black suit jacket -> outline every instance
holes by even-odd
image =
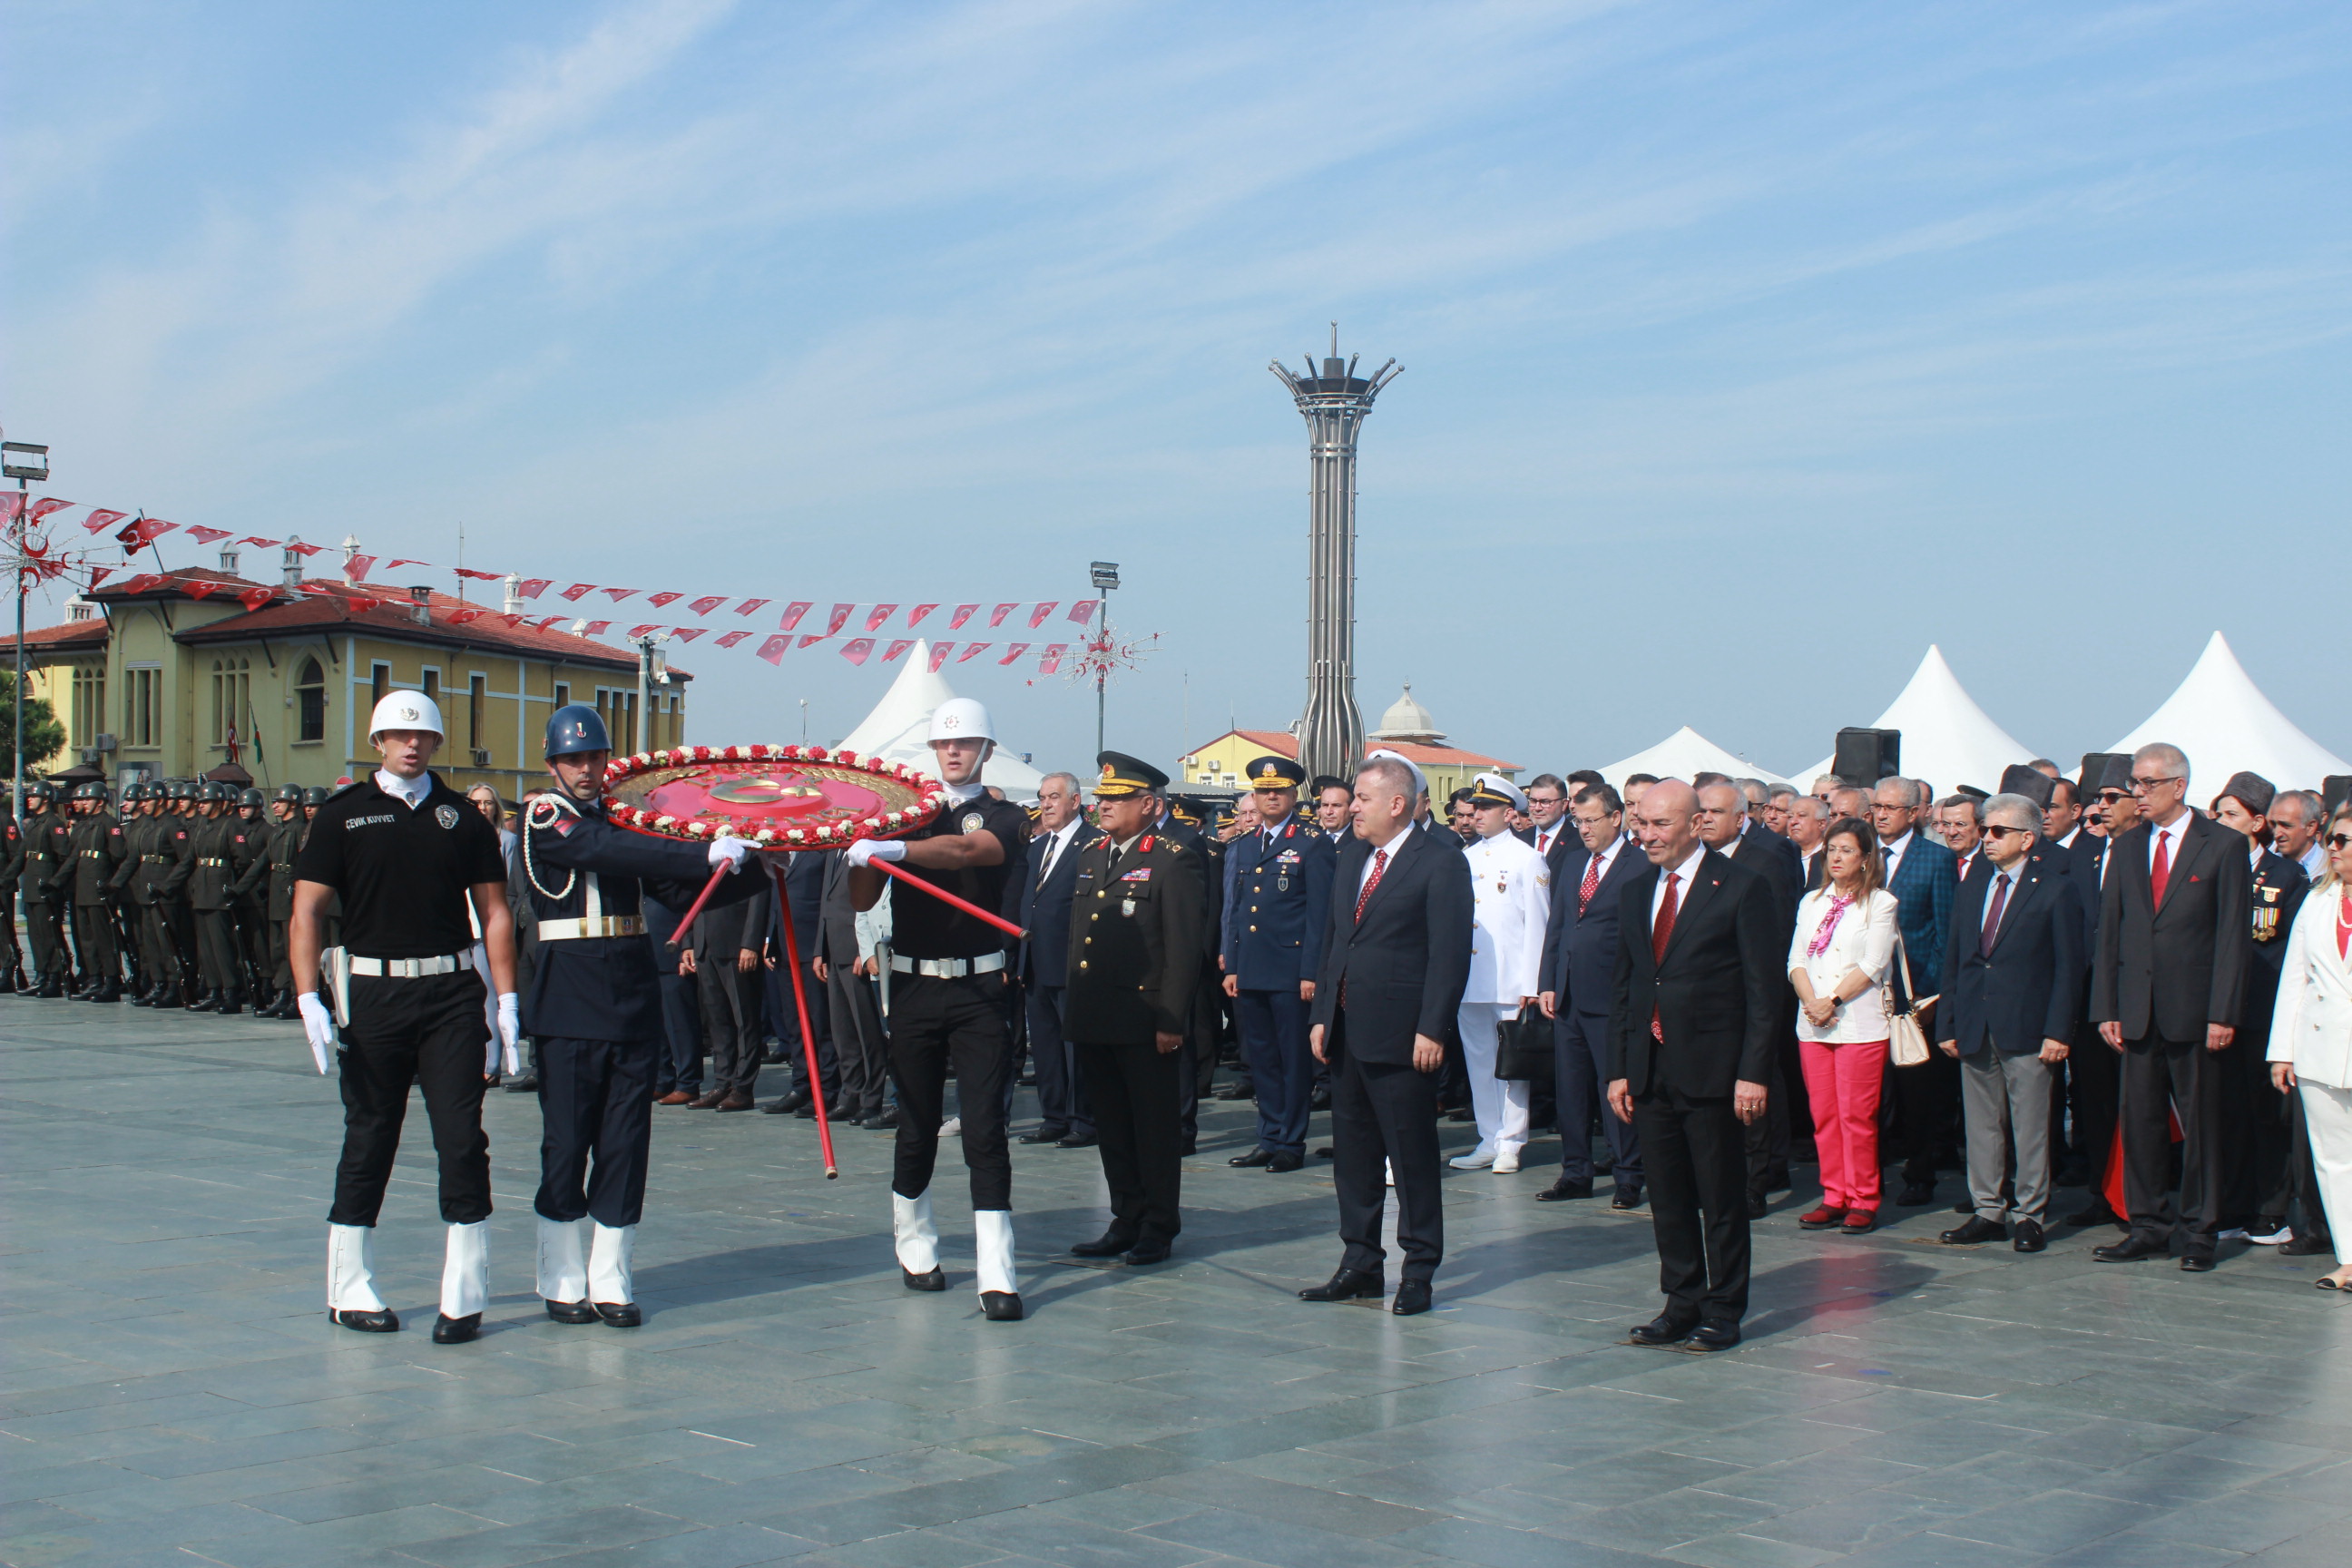
[[[1625,883],[1649,868],[1639,845],[1628,839],[1622,845],[1580,916],[1578,910],[1579,891],[1591,857],[1579,839],[1575,855],[1568,858],[1553,879],[1551,904],[1539,973],[1539,988],[1556,993],[1556,1012],[1563,1016],[1571,1011],[1605,1016],[1609,1010],[1619,942],[1619,899]]]
[[[1990,953],[1981,952],[1982,920],[2000,872],[1981,855],[1959,888],[1942,966],[1939,1004],[1934,1016],[1938,1039],[1957,1042],[1961,1056],[1973,1056],[1989,1044],[2003,1055],[2033,1054],[2046,1038],[2072,1043],[2080,1012],[2085,969],[2082,946],[2084,928],[2078,890],[2059,853],[2030,856],[2017,867]]]
[[[1324,949],[1310,1022],[1330,1026],[1344,985],[1347,990],[1346,1048],[1364,1061],[1409,1066],[1416,1034],[1444,1041],[1453,1030],[1470,968],[1475,901],[1467,859],[1411,829],[1391,841],[1391,856],[1359,921],[1355,917],[1360,884],[1373,847],[1365,839],[1352,838],[1343,847],[1334,872]]]
[[[1789,950],[1769,881],[1734,860],[1709,849],[1704,854],[1682,899],[1662,961],[1653,955],[1651,907],[1661,872],[1654,865],[1625,883],[1620,896],[1620,945],[1612,983],[1608,1077],[1625,1079],[1636,1098],[1673,1089],[1692,1097],[1728,1098],[1737,1081],[1769,1082]],[[1650,1033],[1654,1012],[1661,1026],[1662,1043]]]
[[[2192,813],[2186,817],[2161,910],[2152,903],[2149,858],[2151,826],[2145,823],[2115,840],[2103,894],[2090,1016],[2094,1022],[2118,1021],[2126,1041],[2154,1034],[2166,1040],[2202,1042],[2209,1023],[2233,1026],[2240,1021],[2253,943],[2250,934],[2251,871],[2243,837]]]
[[[1726,858],[1764,878],[1772,889],[1784,952],[1794,930],[1797,907],[1804,892],[1800,878],[1801,859],[1792,843],[1753,825],[1738,843],[1737,854]]]
[[[1066,984],[1066,957],[1073,897],[1081,853],[1103,835],[1090,825],[1081,822],[1040,887],[1035,880],[1037,859],[1046,852],[1045,835],[1032,836],[1027,860],[1014,894],[1015,921],[1031,933],[1019,952],[1019,978],[1036,986],[1059,987]]]

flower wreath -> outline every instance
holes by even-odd
[[[658,770],[730,762],[821,764],[827,773],[890,783],[916,793],[913,804],[878,815],[824,823],[812,827],[760,827],[740,836],[762,848],[784,849],[839,847],[864,838],[890,837],[921,827],[940,813],[947,799],[941,781],[885,759],[821,745],[680,746],[614,759],[605,775],[606,819],[621,826],[659,836],[705,842],[732,830],[733,825],[699,816],[682,818],[625,804],[617,795],[617,786]]]

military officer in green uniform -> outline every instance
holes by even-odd
[[[26,840],[14,814],[0,819],[0,837],[5,837],[5,845],[0,845],[0,911],[7,920],[8,952],[5,975],[0,975],[0,994],[13,995],[26,987],[23,957],[16,919],[16,895],[24,869]]]
[[[266,796],[258,787],[247,787],[240,792],[236,812],[248,858],[230,889],[232,907],[238,932],[241,984],[249,994],[257,1015],[261,1014],[276,999],[271,976],[267,905],[271,847],[278,830],[266,816]]]
[[[102,1003],[119,1002],[121,994],[121,956],[113,923],[111,881],[123,858],[121,825],[111,810],[107,785],[92,781],[77,786],[74,794],[78,813],[70,835],[71,856],[53,879],[71,904],[78,952],[86,984],[76,994],[77,999]]]
[[[1163,1262],[1180,1228],[1182,1047],[1198,994],[1205,937],[1204,879],[1195,853],[1153,826],[1167,774],[1128,754],[1107,751],[1097,757],[1097,825],[1105,836],[1079,853],[1070,928],[1064,1023],[1087,1087],[1112,1211],[1110,1226],[1097,1238],[1071,1247],[1081,1258],[1121,1257],[1129,1266]]]
[[[290,1019],[296,1016],[295,994],[289,956],[288,927],[292,914],[295,858],[305,835],[302,786],[289,784],[279,787],[269,808],[274,820],[267,855],[264,910],[268,938],[268,980],[276,997],[265,1016]]]
[[[70,854],[71,826],[56,807],[55,787],[38,780],[27,785],[24,832],[26,855],[21,885],[36,987],[31,994],[45,998],[63,998],[71,959],[65,942],[62,894],[53,893],[49,886]]]

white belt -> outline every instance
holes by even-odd
[[[1002,952],[968,959],[917,959],[893,953],[890,959],[890,968],[897,973],[919,974],[930,977],[955,978],[1000,971],[1005,967],[1006,956]]]
[[[462,953],[420,959],[381,959],[353,956],[348,960],[350,975],[362,977],[417,978],[454,973],[472,966],[468,955]]]
[[[538,922],[536,931],[541,942],[642,936],[646,932],[642,916],[599,916],[583,918],[543,920]]]

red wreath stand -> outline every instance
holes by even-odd
[[[861,840],[898,837],[929,824],[946,804],[941,782],[882,759],[816,746],[678,747],[614,759],[604,782],[607,819],[618,826],[652,836],[707,844],[723,836],[744,839],[765,854],[839,848]],[[782,860],[768,861],[781,903],[782,933],[826,1176],[838,1177]],[[869,867],[1020,939],[1028,934],[1019,926],[885,861]],[[680,942],[730,868],[719,868],[682,919],[670,945]]]

